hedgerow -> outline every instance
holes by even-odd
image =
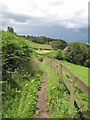
[[[22,37],[18,37],[17,35],[12,33],[8,31],[2,31],[2,114],[3,118],[15,118],[19,117],[23,118],[32,117],[36,109],[37,93],[40,86],[40,83],[42,79],[42,72],[36,67],[38,67],[33,59],[33,52],[29,45],[29,42],[23,38]]]

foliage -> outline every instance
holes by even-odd
[[[16,88],[11,88],[10,84],[6,83],[3,83],[3,88],[7,90],[4,91],[3,89],[4,94],[3,92],[2,99],[2,110],[3,116],[1,117],[6,118],[25,118],[32,117],[36,110],[36,106],[37,98],[38,94],[37,93],[40,86],[40,83],[42,79],[42,72],[38,71],[36,75],[31,79],[27,80],[24,79],[23,74],[19,73],[20,72],[15,72],[12,77],[13,80],[16,84],[14,84],[14,86],[16,85]]]
[[[8,27],[8,31],[12,33],[14,33],[14,29],[12,27]]]
[[[2,63],[3,67],[2,65],[3,73],[3,80],[8,80],[12,73],[13,72],[17,69],[18,70],[23,70],[23,72],[26,72],[31,59],[31,54],[32,52],[27,42],[28,41],[26,41],[22,39],[20,39],[15,35],[9,32],[4,32],[3,30],[2,35],[2,52],[3,50],[2,55]],[[31,70],[32,66],[33,65],[29,65],[31,66],[29,70],[31,71],[29,71],[31,74],[32,68]]]
[[[43,56],[46,56],[51,58],[60,59],[64,59],[65,56],[63,55],[65,54],[64,50],[62,50],[56,49],[58,50],[53,50],[50,52],[44,53]]]
[[[38,44],[34,42],[30,41],[29,40],[29,44],[31,48],[36,49],[36,50],[41,49],[46,50],[44,49],[48,50],[51,50],[53,48],[49,45],[45,44]]]
[[[43,60],[43,56],[38,54],[37,56],[39,61],[42,62]]]
[[[56,58],[56,56],[58,52],[58,50],[53,50],[53,51],[46,53],[44,53],[44,57],[45,56],[52,58]]]
[[[56,59],[61,60],[63,59],[63,56],[61,51],[60,49],[56,55]]]
[[[34,36],[29,36],[29,34],[26,38],[30,41],[35,42],[41,44],[49,44],[49,42],[52,42],[52,47],[55,49],[64,49],[67,45],[67,44],[64,40],[60,39],[49,38],[42,36],[38,37]]]
[[[59,61],[64,65],[70,70],[74,73],[75,77],[76,76],[81,80],[87,85],[89,86],[88,81],[88,68],[83,66],[72,64],[74,63],[70,63],[66,61],[61,60],[63,61]],[[76,91],[84,102],[87,107],[88,107],[88,99],[86,95],[81,91],[77,85],[76,86]],[[62,72],[67,79],[68,79],[71,84],[72,82],[72,80],[68,74],[63,70]],[[83,73],[84,73],[84,74],[83,75]]]
[[[90,48],[89,46],[83,43],[75,42],[71,42],[68,47],[65,54],[65,59],[70,62],[80,65],[84,65],[85,66],[90,67],[88,63],[89,63],[90,55],[89,57],[88,51]]]
[[[87,45],[88,50],[86,62],[85,60],[85,66],[90,68],[90,45]]]
[[[81,80],[84,82],[86,82],[84,83],[88,85],[88,69],[90,68],[87,67],[83,67],[85,66],[78,65],[68,62],[64,60],[60,60],[60,64],[61,63],[64,65],[71,71]],[[67,77],[67,76],[66,75],[66,77]],[[68,77],[68,79],[69,79],[69,78]]]
[[[69,116],[70,111],[69,110],[69,102],[65,100],[63,93],[64,95],[64,91],[67,92],[67,96],[68,94],[68,92],[66,87],[62,79],[60,79],[60,87],[58,83],[59,83],[59,75],[56,75],[54,70],[52,69],[47,65],[45,64],[48,63],[44,60],[41,65],[41,70],[42,68],[43,72],[45,72],[47,77],[46,78],[46,94],[45,99],[48,101],[47,106],[48,106],[47,110],[49,111],[51,119],[52,118],[68,118]],[[75,108],[73,110],[76,115],[76,111],[77,112]]]
[[[61,49],[62,50],[66,48],[67,47],[67,43],[63,40],[59,40],[55,41],[52,41],[52,47],[55,49]]]
[[[35,42],[41,44],[48,44],[50,40],[51,42],[52,40],[53,39],[42,36],[38,37],[34,36],[29,36],[29,35],[25,38],[28,39],[30,41]]]
[[[2,87],[3,94],[2,95],[2,108],[3,118],[12,118],[21,117],[23,118],[32,117],[33,113],[37,110],[36,109],[37,93],[40,86],[40,83],[42,79],[42,73],[39,69],[37,64],[34,61],[32,56],[33,56],[32,50],[28,41],[23,38],[11,33],[12,32],[7,31],[7,32],[2,31],[2,69],[3,75],[2,73],[2,78],[3,82]]]
[[[63,97],[64,91],[66,92],[68,97],[69,97],[69,92],[62,79],[60,79],[60,83],[58,86],[59,79],[59,75],[56,75],[54,70],[52,69],[45,63],[47,61],[43,61],[43,57],[46,56],[53,58],[62,59],[64,58],[64,51],[60,50],[54,50],[51,52],[43,54],[44,55],[37,54],[34,49],[49,48],[52,49],[52,47],[48,45],[40,45],[43,44],[48,44],[49,40],[54,42],[54,41],[53,40],[44,38],[45,37],[30,37],[26,38],[31,40],[29,41],[27,40],[23,37],[19,37],[18,35],[12,34],[13,33],[8,31],[6,32],[2,31],[2,51],[3,49],[2,56],[2,65],[3,73],[2,80],[3,78],[3,83],[2,106],[3,118],[25,118],[32,117],[35,112],[38,116],[39,112],[36,108],[36,104],[38,95],[37,93],[40,87],[40,85],[42,78],[42,74],[41,69],[46,75],[46,94],[45,99],[47,100],[48,104],[48,108],[47,108],[50,113],[50,117],[53,118],[68,118],[71,111],[69,111],[69,102],[65,100],[64,95]],[[79,43],[71,43],[68,48],[65,55],[66,60],[79,64],[81,63],[81,60],[84,60],[83,64],[88,67],[89,63],[89,59],[88,50],[89,46]],[[65,61],[61,61],[61,63],[65,64],[73,73],[87,84],[88,76],[88,68],[86,67],[82,67],[79,65],[75,65]],[[55,49],[59,48],[60,49],[64,49],[64,45],[68,44],[63,41],[61,43],[57,41],[55,41],[56,42],[56,46],[54,46]],[[87,100],[86,96],[84,96],[80,89],[76,86],[77,88],[76,90],[80,95],[85,102],[86,106],[87,104]],[[36,55],[40,62],[40,69],[38,65],[39,64],[35,64],[34,55],[35,57]],[[64,70],[63,73],[68,79],[71,82],[69,75],[67,75]],[[35,38],[36,42],[41,44],[37,44],[31,41]],[[77,109],[73,108],[75,115],[77,114]],[[44,41],[43,43],[43,39],[45,39]],[[40,41],[38,41],[39,39],[40,38]]]
[[[88,116],[84,117],[86,116],[81,115],[82,111],[82,109],[78,109],[77,107],[73,106],[72,105],[72,110],[71,112],[69,108],[70,106],[69,101],[68,101],[70,98],[70,92],[66,86],[63,80],[64,79],[60,79],[59,81],[59,77],[60,76],[56,75],[54,70],[48,66],[50,64],[47,64],[48,62],[46,58],[46,62],[44,58],[43,64],[42,62],[41,67],[45,72],[47,76],[46,87],[46,99],[48,102],[48,110],[50,113],[50,117],[53,118],[67,118],[71,116],[79,119],[87,119]],[[79,89],[77,85],[76,84],[76,88],[75,90],[79,95],[84,102],[87,107],[88,107],[88,99],[86,95]],[[63,71],[64,77],[65,75],[67,79],[71,82],[73,81],[71,80],[69,75],[63,70],[62,73]],[[66,96],[67,102],[65,99],[63,95],[65,90],[66,94]],[[72,68],[70,65],[72,63],[69,63],[68,66]],[[78,70],[80,66],[80,64],[77,69],[77,73],[78,71]],[[73,69],[75,70],[74,64],[72,64],[74,68]],[[83,66],[80,67],[83,68],[83,71],[85,67],[81,67]],[[87,71],[88,73],[88,69],[87,67]],[[87,75],[86,75],[87,77],[89,76]],[[52,66],[51,63],[50,65]]]

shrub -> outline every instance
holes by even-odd
[[[2,117],[5,118],[10,118],[31,117],[35,111],[36,109],[37,92],[40,86],[40,82],[42,78],[42,72],[40,71],[32,58],[32,51],[29,45],[29,42],[23,38],[11,33],[12,32],[6,31],[8,32],[2,31],[2,73],[3,71],[2,78],[3,82],[2,87],[2,114],[3,112]]]
[[[10,75],[11,77],[12,72],[14,72],[16,70],[22,71],[22,70],[26,72],[27,71],[28,71],[28,63],[30,67],[30,71],[29,72],[31,72],[31,68],[32,64],[30,63],[32,50],[30,48],[27,42],[28,41],[23,40],[22,38],[18,38],[16,35],[9,32],[4,32],[3,30],[2,35],[2,52],[3,50],[2,55],[2,64],[3,76],[3,80],[7,80]]]
[[[85,66],[90,68],[90,60],[87,59],[85,62]]]
[[[67,44],[64,40],[58,40],[56,41],[52,41],[52,47],[55,49],[61,49],[62,50],[66,48]]]
[[[14,33],[14,29],[12,27],[8,27],[8,31],[12,33]]]
[[[43,60],[43,56],[39,55],[38,55],[38,59],[41,63]]]
[[[56,59],[61,60],[63,59],[62,53],[60,49],[56,55]]]
[[[2,88],[3,93],[4,93],[2,97],[3,97],[3,99],[5,94],[6,96],[5,98],[10,95],[8,91],[10,90],[12,92],[10,92],[12,96],[11,97],[11,98],[15,96],[14,93],[16,89],[20,89],[19,85],[21,84],[17,84],[16,80],[18,79],[13,79],[13,76],[16,72],[17,70],[18,75],[20,72],[20,76],[24,77],[21,79],[27,80],[23,78],[26,76],[30,76],[36,73],[33,71],[35,71],[34,67],[33,63],[34,64],[31,59],[32,50],[31,50],[27,41],[24,41],[26,40],[18,37],[18,36],[7,31],[7,32],[2,31],[2,79],[4,82],[5,80],[7,84],[4,84]],[[5,102],[7,100],[6,98]],[[30,77],[29,78],[30,80]]]

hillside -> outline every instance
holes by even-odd
[[[73,117],[73,118],[88,119],[88,115],[84,116],[83,112],[87,112],[88,108],[88,96],[87,92],[88,86],[88,69],[90,68],[83,66],[89,64],[80,65],[80,61],[78,61],[77,59],[80,54],[81,56],[81,53],[76,50],[76,53],[74,49],[73,53],[71,48],[76,48],[80,45],[79,51],[83,52],[84,50],[85,54],[84,55],[85,63],[87,63],[87,46],[83,44],[79,43],[75,43],[68,45],[66,49],[62,49],[62,47],[60,43],[54,41],[55,45],[54,47],[47,44],[39,44],[35,42],[33,42],[24,37],[21,37],[15,34],[8,31],[2,31],[2,117],[5,118],[40,118],[44,117],[53,118],[64,118],[66,115],[66,118]],[[72,53],[72,57],[71,58],[67,57]],[[71,60],[73,56],[73,61],[68,61],[68,59]],[[73,63],[74,60],[77,60],[76,62],[77,63]],[[83,51],[82,47],[83,45],[84,49]],[[78,104],[74,104],[75,101]],[[76,57],[77,53],[79,55]],[[75,45],[75,47],[72,46]],[[69,52],[67,51],[70,50]],[[82,59],[83,61],[83,56]]]
[[[40,83],[42,79],[42,71],[40,71],[38,64],[35,63],[33,56],[34,53],[33,49],[30,48],[30,45],[28,41],[23,38],[19,38],[18,36],[7,31],[7,32],[2,31],[2,52],[3,50],[2,57],[2,78],[2,114],[3,112],[2,117],[4,118],[8,118],[25,117],[23,118],[31,117],[36,110],[37,93],[40,86]],[[29,92],[30,91],[32,92]]]

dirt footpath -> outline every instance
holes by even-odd
[[[43,81],[41,83],[40,89],[38,93],[38,96],[37,107],[40,113],[37,117],[37,115],[34,116],[34,118],[48,118],[48,115],[49,117],[47,110],[46,112],[47,103],[47,101],[46,103],[44,96],[45,98],[45,94],[46,80],[46,76],[44,75]]]

